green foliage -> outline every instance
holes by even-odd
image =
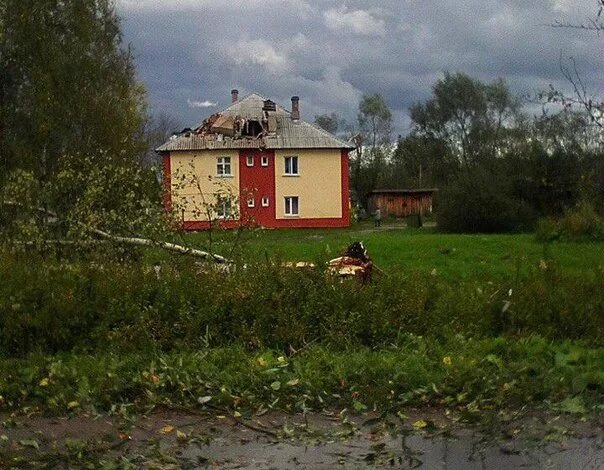
[[[365,207],[367,203],[367,197],[371,191],[375,189],[385,168],[388,154],[387,146],[390,142],[392,127],[392,114],[383,97],[378,93],[364,95],[359,104],[358,122],[360,131],[356,139],[357,149],[351,160],[351,185],[356,194],[358,202]]]
[[[418,103],[411,108],[410,113],[417,134],[445,141],[462,163],[467,164],[495,157],[504,141],[507,131],[518,113],[519,102],[510,92],[506,83],[500,79],[490,84],[485,84],[462,73],[451,74],[447,73],[433,86],[433,97],[425,103]]]
[[[367,94],[362,97],[359,106],[358,120],[361,131],[364,135],[365,145],[369,146],[371,149],[375,149],[378,145],[388,144],[390,141],[390,136],[392,129],[392,114],[388,106],[383,97],[379,93]]]
[[[0,231],[4,237],[22,243],[37,243],[56,239],[76,241],[89,239],[93,228],[125,234],[152,232],[164,226],[159,206],[160,189],[153,170],[139,168],[139,162],[147,147],[144,131],[147,118],[144,88],[137,82],[131,51],[122,45],[120,22],[112,0],[72,0],[57,2],[2,0],[0,4],[0,22],[3,26],[0,41],[0,197],[2,223]]]
[[[60,158],[74,158],[91,150],[99,159],[131,157],[145,149],[139,135],[145,120],[144,89],[135,81],[135,72],[131,52],[122,47],[120,25],[113,2],[109,0],[72,0],[60,2],[41,2],[30,0],[3,0],[1,9],[3,32],[0,47],[1,70],[4,74],[1,86],[3,113],[1,141],[3,158],[1,162],[3,173],[19,167],[31,171],[38,178],[49,178],[55,170]]]
[[[505,177],[499,177],[498,173],[475,166],[462,171],[438,196],[437,222],[441,229],[451,232],[489,233],[514,231],[530,228],[535,218],[532,208],[525,202],[513,197]]]
[[[164,263],[158,279],[155,270],[137,262],[86,264],[62,264],[46,261],[42,270],[39,263],[19,257],[3,256],[0,275],[4,281],[0,287],[0,354],[21,355],[33,352],[50,353],[73,350],[151,350],[172,351],[177,349],[239,344],[254,350],[268,348],[280,350],[298,349],[312,341],[337,347],[383,347],[398,343],[400,335],[409,334],[441,338],[453,333],[476,337],[506,334],[538,334],[557,339],[573,338],[597,341],[604,333],[604,323],[600,313],[604,307],[604,285],[600,273],[580,278],[558,275],[550,265],[512,282],[484,278],[452,283],[428,274],[407,273],[390,275],[362,288],[355,282],[341,282],[327,277],[320,267],[309,271],[283,268],[272,265],[253,265],[227,275],[209,268],[200,272],[188,263]]]
[[[157,406],[197,408],[208,404],[234,411],[259,410],[269,407],[299,412],[336,406],[362,411],[372,408],[399,411],[401,407],[434,405],[460,409],[466,419],[479,419],[481,414],[489,411],[550,403],[563,412],[583,414],[597,407],[604,392],[604,377],[601,372],[604,361],[604,350],[569,342],[553,343],[537,336],[519,340],[500,338],[473,340],[458,336],[439,343],[413,335],[406,335],[397,348],[374,350],[363,348],[341,351],[319,346],[313,346],[290,356],[271,351],[251,352],[237,346],[166,353],[87,354],[65,354],[0,360],[0,410],[36,406],[56,414],[108,411],[125,416]]]
[[[601,133],[594,129],[588,114],[567,109],[553,113],[544,110],[543,115],[529,119],[523,115],[520,100],[510,92],[503,80],[485,83],[461,73],[447,74],[434,85],[432,98],[411,108],[412,134],[399,143],[394,162],[401,160],[407,165],[397,163],[393,166],[402,180],[417,184],[417,169],[400,172],[419,158],[426,175],[425,181],[442,189],[436,210],[443,228],[448,231],[470,232],[517,231],[532,227],[538,217],[556,215],[574,205],[582,197],[587,197],[599,204],[603,194]]]
[[[333,134],[337,134],[339,127],[340,119],[337,114],[332,112],[331,114],[315,115],[314,121],[316,125],[329,132]]]
[[[593,205],[586,201],[582,201],[575,207],[566,211],[563,216],[558,219],[551,218],[547,218],[540,220],[536,231],[536,236],[538,240],[547,242],[556,240],[565,241],[600,241],[604,240],[604,218],[594,209]]]
[[[423,188],[430,187],[441,188],[446,185],[450,178],[456,174],[459,168],[459,162],[442,140],[415,135],[411,135],[404,138],[399,137],[396,147],[390,159],[390,163],[383,173],[381,186],[388,188]]]

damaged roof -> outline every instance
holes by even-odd
[[[268,100],[259,95],[254,93],[235,102],[224,110],[209,117],[192,130],[173,137],[157,149],[158,152],[197,150],[255,148],[279,149],[320,148],[338,148],[351,149],[356,148],[350,142],[346,142],[317,126],[301,120],[293,120],[291,112],[277,105],[267,114],[265,107]],[[241,132],[240,128],[245,128],[247,132]]]

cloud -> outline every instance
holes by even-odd
[[[203,101],[199,101],[193,100],[188,99],[187,102],[189,107],[192,108],[205,108],[216,107],[218,103],[207,100]]]
[[[531,93],[550,84],[569,92],[559,68],[560,57],[574,56],[588,90],[602,93],[601,54],[604,38],[579,31],[546,27],[557,20],[580,22],[597,13],[594,0],[379,0],[236,0],[118,0],[118,11],[122,15],[125,41],[133,45],[139,76],[148,89],[152,111],[167,113],[190,125],[202,120],[213,109],[188,106],[193,97],[201,97],[220,108],[230,104],[230,90],[237,87],[242,95],[257,92],[288,107],[291,95],[300,95],[303,116],[311,120],[314,114],[333,111],[354,122],[359,100],[363,93],[381,93],[393,111],[398,133],[406,133],[408,126],[408,109],[413,103],[427,99],[431,93],[431,87],[444,71],[463,72],[486,82],[504,76],[516,94]]]
[[[267,41],[263,39],[257,39],[251,40],[241,39],[235,44],[226,48],[227,55],[235,64],[244,65],[258,65],[266,67],[273,70],[282,70],[286,68],[288,64],[287,58],[285,54],[278,51]]]
[[[376,18],[368,11],[360,9],[348,11],[347,7],[344,5],[338,8],[331,8],[324,12],[323,16],[326,26],[331,29],[346,32],[352,32],[361,35],[373,36],[372,35],[382,36],[386,34],[385,22],[381,19]]]
[[[172,11],[199,11],[205,13],[212,10],[227,10],[235,12],[248,12],[256,10],[269,10],[276,5],[284,5],[291,9],[295,9],[300,14],[305,15],[310,13],[314,9],[304,0],[232,0],[228,1],[220,0],[117,0],[117,4],[121,9],[133,11],[159,11],[163,12]]]

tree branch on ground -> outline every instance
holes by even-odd
[[[87,231],[98,236],[98,237],[118,243],[137,246],[154,247],[177,253],[210,260],[220,264],[230,264],[233,262],[220,255],[189,247],[167,242],[138,237],[126,237],[118,235],[93,227],[89,227],[84,224],[78,224]],[[51,210],[39,207],[34,210],[56,220],[62,220],[58,214]],[[22,207],[24,206],[16,201],[3,201],[2,204],[8,206],[13,206]]]

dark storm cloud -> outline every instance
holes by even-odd
[[[444,71],[462,71],[485,81],[504,76],[516,93],[529,93],[552,85],[566,87],[560,71],[560,57],[574,56],[586,82],[596,92],[601,92],[601,56],[602,38],[582,32],[546,27],[557,19],[581,21],[596,11],[593,0],[394,0],[382,1],[254,0],[225,2],[220,0],[119,0],[119,10],[124,19],[125,40],[134,46],[141,78],[147,85],[153,110],[167,112],[190,126],[215,110],[229,103],[231,87],[238,87],[242,94],[255,91],[287,106],[292,95],[301,95],[304,116],[311,119],[314,114],[334,111],[354,121],[359,98],[366,92],[382,92],[394,112],[398,131],[405,132],[408,125],[407,111],[410,105],[429,96],[431,87]]]

